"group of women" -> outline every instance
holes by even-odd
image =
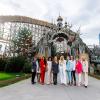
[[[52,84],[57,85],[58,75],[59,73],[60,78],[60,82],[61,84],[66,86],[68,85],[72,86],[73,85],[77,86],[75,85],[79,85],[78,86],[84,85],[86,89],[88,85],[88,60],[84,58],[81,58],[81,59],[77,57],[75,58],[72,56],[67,56],[65,60],[64,57],[65,56],[60,56],[59,60],[57,56],[56,56],[52,59],[50,56],[46,61],[45,57],[41,56],[43,57],[40,57],[40,59],[37,59],[35,56],[32,62],[32,84],[37,83],[33,80],[35,80],[35,76],[37,76],[37,79],[39,83],[43,85],[44,83],[49,84],[47,85],[54,83]]]

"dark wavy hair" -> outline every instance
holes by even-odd
[[[44,57],[44,61],[45,65],[47,65],[47,61],[45,57],[43,56]]]
[[[48,57],[48,62],[50,58],[52,62],[52,57]]]

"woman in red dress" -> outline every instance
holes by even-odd
[[[45,75],[46,67],[46,61],[44,57],[41,57],[40,62],[40,82],[43,86],[44,84]]]

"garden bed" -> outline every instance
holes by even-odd
[[[89,76],[93,77],[100,80],[100,75],[89,74]]]

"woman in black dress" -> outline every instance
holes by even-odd
[[[57,58],[57,56],[55,56],[53,62],[52,63],[52,67],[53,79],[53,84],[56,85],[57,85],[57,77],[59,70],[59,66]]]

